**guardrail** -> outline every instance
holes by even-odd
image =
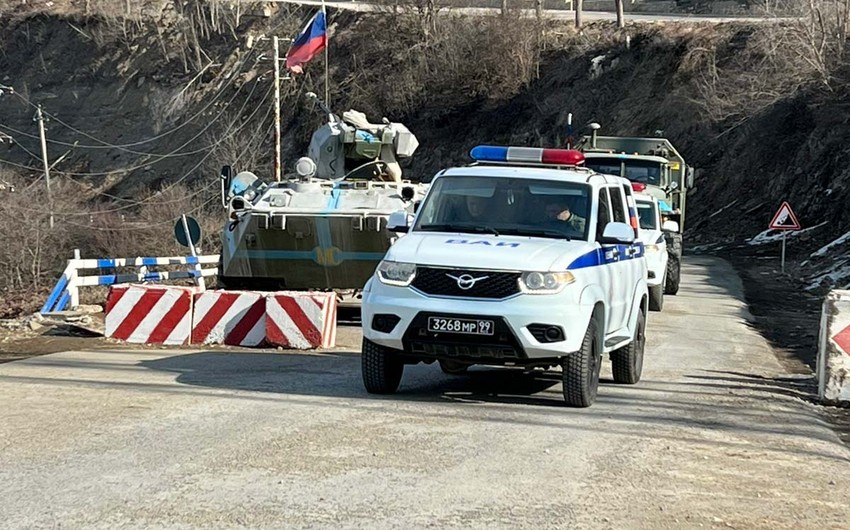
[[[177,279],[195,279],[199,286],[204,287],[204,278],[217,275],[218,269],[219,255],[211,255],[176,257],[150,257],[103,259],[80,259],[79,251],[75,251],[75,258],[68,261],[68,265],[40,311],[41,314],[64,310],[69,306],[73,308],[79,306],[79,287],[110,285],[135,282],[154,282]],[[115,269],[122,267],[136,267],[138,272],[132,273],[101,275],[81,275],[79,271],[97,269]],[[179,266],[194,266],[193,270],[161,271],[149,271],[148,267]],[[210,264],[216,265],[210,268],[201,267]]]

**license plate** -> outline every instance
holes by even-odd
[[[450,333],[474,335],[483,335],[490,336],[494,334],[494,322],[490,320],[466,319],[457,318],[429,317],[428,322],[428,331],[442,333]]]

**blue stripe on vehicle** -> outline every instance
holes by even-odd
[[[603,264],[602,249],[595,249],[575,259],[567,268],[568,270],[572,270],[596,266]]]
[[[567,270],[573,270],[604,265],[639,258],[645,255],[645,248],[642,242],[637,242],[631,245],[616,245],[606,246],[600,249],[595,249],[576,258],[567,268]],[[611,251],[616,248],[619,252],[618,257],[614,258]],[[627,254],[630,249],[635,249],[632,255]]]

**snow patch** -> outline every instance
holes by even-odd
[[[745,240],[748,245],[761,245],[774,242],[779,241],[783,238],[783,230],[778,230],[768,229],[749,239]],[[802,234],[816,229],[826,225],[829,222],[824,222],[812,227],[797,231],[789,231],[788,238],[792,238],[797,237]]]
[[[709,216],[709,219],[714,217],[738,202],[738,198],[727,205],[721,208],[713,213]]]
[[[850,241],[850,232],[848,232],[811,254],[810,257],[814,258],[824,256],[828,252],[841,245],[849,241]]]

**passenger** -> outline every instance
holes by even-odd
[[[547,218],[550,222],[565,222],[569,228],[578,233],[583,234],[585,229],[586,220],[580,216],[572,212],[568,204],[563,199],[558,199],[546,204],[545,211]]]
[[[466,197],[466,204],[471,220],[480,220],[484,215],[487,201],[484,197],[471,195]]]

